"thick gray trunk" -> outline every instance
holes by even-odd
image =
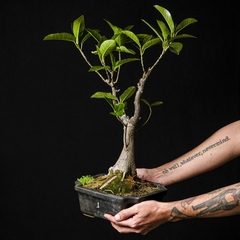
[[[144,86],[147,79],[151,71],[151,69],[149,69],[147,73],[144,73],[142,78],[139,80],[138,85],[138,89],[135,95],[134,106],[134,113],[133,117],[129,119],[129,117],[125,115],[124,114],[121,118],[121,122],[123,123],[123,148],[121,153],[115,165],[109,168],[109,172],[112,171],[112,172],[121,171],[123,174],[123,178],[124,178],[126,174],[130,174],[132,176],[136,175],[136,170],[135,159],[134,150],[135,130],[136,126],[140,118],[140,98],[143,92]]]
[[[127,173],[128,176],[128,174],[132,175],[132,176],[136,174],[135,158],[134,151],[134,139],[135,141],[134,135],[135,133],[135,129],[134,125],[131,124],[131,121],[129,121],[129,122],[125,127],[124,125],[123,138],[123,148],[119,157],[115,165],[109,168],[109,171],[114,171],[112,172],[121,171],[123,174],[123,179]]]

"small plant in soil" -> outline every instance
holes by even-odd
[[[184,45],[179,40],[186,38],[196,38],[192,35],[183,33],[181,31],[198,20],[192,18],[186,18],[178,24],[174,22],[170,12],[166,9],[158,5],[153,6],[160,14],[161,20],[156,20],[156,26],[142,19],[142,22],[149,27],[149,33],[135,33],[133,24],[123,28],[115,25],[107,19],[105,21],[112,31],[112,35],[108,38],[97,29],[89,28],[85,26],[85,19],[83,14],[74,21],[71,26],[72,33],[61,32],[47,35],[43,40],[59,40],[71,42],[73,43],[89,67],[89,72],[93,72],[97,74],[100,80],[109,87],[109,91],[105,92],[96,92],[90,98],[104,99],[111,108],[111,113],[123,127],[123,146],[120,154],[114,165],[108,169],[108,174],[104,176],[100,176],[98,180],[92,179],[87,183],[86,178],[80,178],[79,180],[84,186],[88,186],[94,188],[114,194],[125,194],[135,189],[143,181],[137,178],[136,173],[136,167],[134,150],[135,136],[136,130],[146,124],[151,116],[153,107],[161,105],[161,101],[151,103],[142,97],[145,86],[153,70],[158,64],[168,50],[173,53],[179,55]],[[139,61],[139,75],[136,74],[136,84],[123,89],[118,88],[121,82],[121,71],[124,66],[136,61]],[[93,48],[91,54],[95,55],[99,64],[92,64],[84,48],[87,43],[91,43]],[[146,104],[149,109],[149,116],[146,116],[146,120],[140,127],[141,111],[142,104]],[[152,63],[146,62],[145,53],[153,49],[159,53]],[[128,112],[128,107],[131,100],[134,109],[132,116]],[[89,39],[94,38],[94,45]]]

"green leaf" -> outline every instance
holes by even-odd
[[[153,39],[152,39],[146,42],[142,47],[142,48],[143,54],[145,50],[151,47],[160,43],[161,43],[161,40],[159,38],[155,38]]]
[[[114,107],[114,112],[115,114],[114,115],[118,117],[120,117],[124,115],[125,113],[125,105],[126,107],[125,103],[121,102],[119,103],[117,103],[113,105]]]
[[[76,40],[74,36],[72,34],[63,32],[61,33],[54,33],[50,34],[43,38],[45,39],[42,40],[58,40],[67,41],[74,42],[75,44],[75,40]]]
[[[153,103],[152,102],[151,107],[158,106],[163,104],[163,102],[159,101]]]
[[[89,72],[93,72],[105,69],[110,69],[110,67],[108,66],[92,66],[89,70]]]
[[[107,98],[104,99],[108,102],[106,103],[110,103],[109,104],[114,111],[114,105],[112,100]]]
[[[91,37],[91,36],[88,32],[83,38],[81,41],[81,44],[85,43],[85,41]]]
[[[113,71],[116,63],[116,62],[114,54],[110,53],[110,58],[112,66]]]
[[[141,99],[141,101],[142,101],[150,108],[155,106],[159,106],[160,105],[164,103],[160,101],[157,101],[151,104],[145,99]]]
[[[167,40],[170,33],[169,29],[167,27],[164,22],[163,22],[159,20],[157,20],[158,26],[160,27],[164,40]]]
[[[196,19],[192,18],[186,18],[188,19],[184,19],[179,25],[177,25],[175,32],[176,30],[176,34],[186,27],[190,25],[191,24],[198,22]]]
[[[143,101],[150,109],[151,105],[146,99],[145,99],[141,99],[141,101]]]
[[[170,51],[178,55],[179,55],[181,50],[182,50],[183,46],[183,44],[179,42],[172,42],[169,46]]]
[[[127,36],[123,34],[117,34],[119,35],[114,35],[113,39],[114,39],[119,47],[120,47],[126,44],[127,40]]]
[[[171,33],[174,33],[174,23],[171,15],[169,11],[166,9],[158,5],[154,5],[154,6],[161,14],[164,18],[167,23]]]
[[[141,20],[152,29],[160,40],[163,41],[163,38],[156,28],[154,27],[146,21],[143,19]]]
[[[108,55],[113,51],[116,49],[116,41],[112,39],[108,39],[110,40],[106,40],[102,42],[102,45],[101,43],[99,50],[100,48],[101,57],[102,59],[106,57]]]
[[[96,46],[96,50],[91,52],[92,54],[100,56],[98,57],[101,58],[101,54],[100,50],[98,46]]]
[[[135,51],[134,51],[131,49],[129,49],[124,46],[119,46],[121,47],[117,47],[116,50],[122,52],[131,54],[135,55]]]
[[[120,95],[120,102],[124,102],[128,99],[135,93],[136,89],[136,87],[134,86],[132,86],[128,88]]]
[[[137,34],[137,36],[140,41],[141,42],[143,43],[141,44],[145,44],[145,43],[153,38],[153,36],[148,34]]]
[[[135,25],[130,25],[126,27],[125,26],[124,30],[131,30],[134,26]]]
[[[175,39],[189,38],[197,38],[195,36],[187,34],[182,34],[178,35],[170,39],[170,41],[177,40]]]
[[[87,28],[86,31],[99,43],[101,41],[102,37],[100,33],[99,34],[99,30],[95,29],[93,29]]]
[[[115,70],[120,67],[120,66],[129,62],[140,60],[141,59],[135,58],[128,58],[126,59],[120,60],[116,62],[113,70]]]
[[[114,108],[116,111],[120,111],[124,109],[125,107],[125,103],[121,102],[114,104]]]
[[[85,28],[85,26],[84,15],[81,15],[80,17],[75,20],[74,20],[72,28],[74,36],[75,36],[76,40],[76,44],[78,44],[79,39],[83,33],[83,32]]]
[[[126,35],[136,43],[139,47],[140,49],[141,45],[137,36],[131,31],[127,30],[123,30],[122,33]]]
[[[110,114],[116,117],[118,117],[116,113],[114,112],[110,112]]]
[[[104,19],[109,25],[113,31],[115,35],[116,34],[118,33],[121,32],[122,29],[117,27],[118,26],[113,25],[109,20]]]
[[[97,92],[90,97],[92,98],[96,98],[100,99],[105,98],[114,100],[118,101],[118,98],[110,93],[106,92]]]

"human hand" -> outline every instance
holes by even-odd
[[[158,172],[156,168],[149,169],[147,168],[138,168],[136,169],[137,173],[137,176],[140,178],[144,180],[150,181],[156,183],[160,183],[159,180],[159,170]]]
[[[167,203],[158,202],[153,200],[151,201],[145,201],[141,202],[121,211],[114,216],[105,213],[104,217],[111,222],[111,225],[120,233],[136,233],[140,234],[145,235],[155,228],[166,222],[170,219],[170,215],[168,209],[166,206]]]

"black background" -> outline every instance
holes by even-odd
[[[194,1],[190,0],[176,1],[145,1],[141,0],[121,1],[72,0],[60,1],[17,1],[1,1],[1,103],[1,229],[1,239],[8,240],[93,239],[140,239],[144,236],[132,234],[123,236],[111,227],[110,223],[101,219],[91,219],[83,216],[79,209],[77,195],[73,188],[76,178],[86,174],[95,174],[106,171],[116,160],[122,147],[122,127],[109,113],[109,106],[103,101],[89,98],[95,91],[107,91],[108,89],[94,73],[89,74],[87,66],[72,43],[41,41],[47,34],[55,32],[71,32],[71,22],[84,13],[87,27],[100,29],[107,34],[111,32],[103,18],[108,19],[120,28],[134,23],[136,32],[150,31],[141,20],[142,18],[153,24],[162,16],[152,7],[155,3],[168,9],[177,23],[188,17],[194,17],[199,21],[184,31],[195,35],[198,39],[187,39],[183,41],[184,47],[179,57],[169,52],[154,71],[146,87],[144,97],[152,102],[160,100],[165,103],[154,110],[154,114],[147,126],[137,133],[136,150],[137,167],[155,167],[172,160],[196,146],[217,130],[227,124],[239,119],[239,50],[237,34],[239,27],[237,1]],[[188,220],[176,223],[167,223],[149,233],[144,239],[158,238],[164,240],[174,239],[239,238],[239,215],[227,218]],[[186,198],[219,188],[239,181],[239,163],[236,159],[213,171],[168,187],[168,193],[163,201],[169,201]],[[138,80],[139,67],[135,62],[123,71],[123,89],[126,83]],[[154,58],[154,51],[148,54],[149,62]]]

